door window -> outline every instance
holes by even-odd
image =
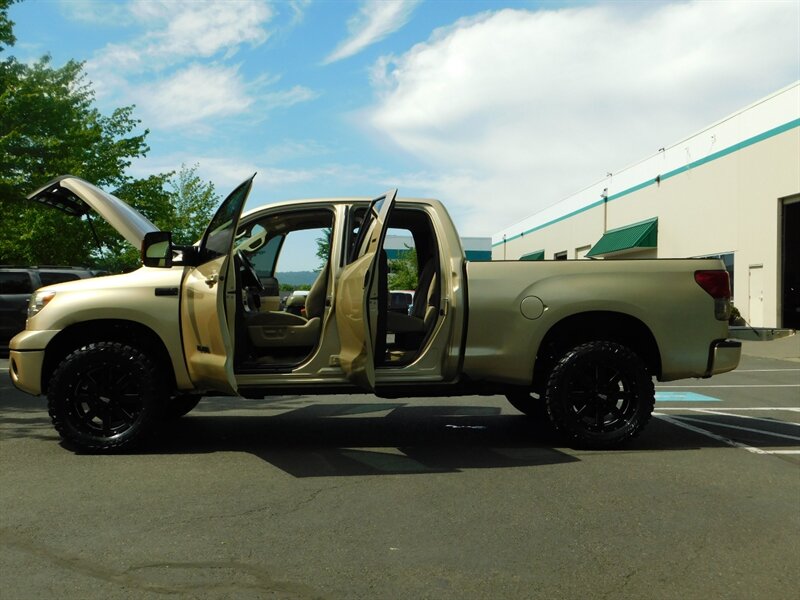
[[[270,278],[287,279],[287,283],[295,283],[299,288],[310,287],[316,276],[326,265],[329,257],[333,217],[331,210],[318,210],[294,211],[282,214],[273,214],[257,222],[245,224],[237,237],[237,249],[241,250],[262,278]]]
[[[71,281],[80,279],[79,275],[74,273],[58,272],[51,272],[41,271],[39,274],[42,286],[46,286],[68,281]]]
[[[257,270],[259,277],[268,278],[274,276],[277,257],[284,239],[283,235],[272,238],[260,248],[251,254],[248,254],[253,265]]]
[[[237,222],[243,206],[252,185],[252,177],[241,184],[227,197],[218,210],[208,227],[201,242],[201,248],[205,253],[204,259],[209,260],[226,254],[230,251]]]

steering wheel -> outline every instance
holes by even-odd
[[[264,287],[255,268],[246,256],[241,250],[237,250],[236,257],[238,261],[244,287],[254,287],[260,290],[264,290]]]

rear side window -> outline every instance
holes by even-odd
[[[0,294],[24,294],[33,292],[33,286],[29,274],[25,272],[0,272]]]
[[[46,286],[58,283],[80,279],[79,275],[74,273],[62,272],[45,272],[43,271],[39,273],[42,286]]]

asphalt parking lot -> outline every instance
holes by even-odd
[[[567,448],[545,428],[534,426],[498,396],[390,401],[368,396],[281,397],[260,401],[210,397],[137,454],[113,456],[77,455],[61,447],[48,421],[44,400],[18,393],[4,374],[0,385],[0,596],[5,600],[36,598],[668,598],[796,598],[800,583],[800,358],[745,356],[738,371],[708,380],[659,383],[655,417],[642,436],[621,451],[584,451]]]

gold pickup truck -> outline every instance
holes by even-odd
[[[26,329],[10,342],[10,374],[17,388],[34,395],[47,394],[52,424],[68,444],[84,450],[105,451],[127,448],[141,441],[163,417],[186,414],[207,394],[262,398],[267,395],[371,392],[382,397],[421,397],[503,393],[520,412],[548,419],[568,442],[585,447],[614,447],[637,435],[646,425],[654,408],[654,378],[663,381],[689,377],[708,377],[737,367],[741,343],[729,339],[730,290],[727,273],[718,259],[468,262],[446,208],[436,200],[396,198],[396,189],[374,199],[320,199],[273,204],[242,214],[253,180],[243,182],[224,200],[200,241],[192,246],[174,246],[169,232],[163,232],[121,200],[74,176],[61,176],[28,197],[79,216],[94,209],[142,252],[143,267],[131,273],[43,287],[31,298]],[[305,300],[304,315],[279,310],[274,270],[288,234],[321,228],[330,232],[329,254]],[[419,282],[407,314],[388,310],[387,257],[384,244],[387,228],[402,229],[414,239]]]

